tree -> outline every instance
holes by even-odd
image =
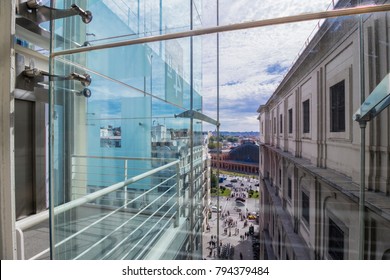
[[[238,138],[233,136],[229,136],[228,138],[227,136],[227,141],[233,143],[234,143],[238,142]]]
[[[208,147],[208,149],[215,149],[217,147],[216,143],[212,142],[209,142]]]
[[[216,188],[218,185],[219,184],[217,176],[213,173],[211,171],[211,188]]]

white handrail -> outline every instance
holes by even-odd
[[[101,197],[117,190],[131,184],[150,176],[160,171],[175,165],[181,161],[177,160],[162,166],[149,171],[133,177],[129,179],[112,185],[103,189],[87,195],[77,199],[61,205],[54,208],[54,215],[56,215],[65,212],[74,208],[95,200]]]
[[[157,201],[171,190],[171,189],[176,186],[174,185],[171,187],[151,202],[143,209],[142,209],[134,215],[128,220],[120,225],[108,234],[98,241],[93,245],[84,251],[76,257],[74,259],[78,259],[87,253],[95,247],[111,236],[113,234],[123,227],[132,220],[142,213],[146,208],[150,206]],[[100,221],[112,214],[114,212],[112,212],[108,215],[97,221]],[[83,229],[84,232],[86,229],[91,227],[92,225],[89,226]],[[156,212],[151,215],[150,215],[148,219],[152,217]],[[81,232],[80,231],[75,234],[74,235],[79,234]],[[168,201],[171,199],[170,197]],[[72,238],[67,238],[70,239]]]
[[[54,208],[54,215],[60,214],[92,201],[126,186],[148,177],[158,172],[180,163],[180,160],[176,160],[169,163],[136,176],[124,181],[115,184],[103,189],[66,203],[61,205]],[[20,236],[18,244],[20,249],[20,259],[25,259],[24,249],[24,238],[23,231],[39,224],[49,219],[49,210],[45,210],[37,214],[30,216],[15,223],[16,229]]]
[[[238,30],[276,25],[299,22],[311,20],[316,20],[337,17],[380,12],[385,12],[390,10],[390,4],[381,4],[383,5],[362,6],[319,12],[295,15],[254,21],[209,27],[174,33],[165,34],[147,37],[143,37],[129,40],[86,47],[82,47],[75,49],[70,49],[51,53],[51,59],[60,56],[74,54],[97,50],[134,45],[162,41],[205,35]]]
[[[61,245],[69,240],[82,233],[91,227],[99,223],[105,219],[113,215],[123,209],[128,205],[136,201],[150,192],[154,190],[160,186],[164,183],[176,176],[170,176],[172,177],[168,178],[164,181],[145,192],[142,193],[138,196],[127,202],[122,206],[113,211],[97,220],[88,226],[67,237],[67,238],[62,240],[55,245],[57,247]],[[141,210],[133,216],[128,220],[131,220],[137,216],[143,211]],[[152,204],[150,204],[146,206],[150,206]],[[164,192],[161,196],[165,194]],[[173,188],[171,186],[171,188],[169,190]]]
[[[127,237],[123,239],[113,248],[107,253],[103,257],[102,259],[104,259],[111,254],[125,242],[139,229],[148,221],[166,205],[173,197],[172,196],[167,200],[151,215],[147,218],[140,224],[139,224],[137,228],[132,231]],[[175,205],[176,207],[176,202],[171,206],[172,209]],[[126,256],[130,253],[128,253],[124,255]],[[173,214],[172,216],[174,216]]]
[[[169,211],[171,211],[176,205],[176,201],[165,214],[161,217],[160,218],[144,235],[141,239],[137,240],[139,241],[128,251],[130,252],[136,248],[145,238],[165,217]],[[148,242],[150,243],[154,242],[161,233],[169,224],[172,219],[173,219],[174,215],[172,215],[160,229],[158,233],[154,235],[154,237]],[[140,254],[139,252],[137,259],[139,259],[139,258],[148,248],[146,245],[141,252]],[[127,253],[121,258],[122,260],[126,258],[129,254],[130,253]]]
[[[136,182],[154,174],[160,171],[179,163],[181,161],[177,160],[162,166],[141,174],[133,177],[127,180],[115,184],[103,189],[74,200],[61,205],[54,208],[54,215],[59,214],[67,211],[87,203],[97,199],[105,195],[115,191],[123,187]],[[16,227],[23,231],[36,225],[48,219],[49,217],[49,212],[50,211],[46,210],[16,222]]]

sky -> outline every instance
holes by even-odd
[[[220,116],[220,131],[259,131],[258,116],[257,109],[261,104],[265,104],[290,68],[300,52],[303,50],[305,41],[314,34],[318,21],[308,21],[306,22],[266,27],[238,31],[219,33],[219,72]],[[312,12],[326,11],[332,0],[219,0],[219,25],[223,25],[272,18],[295,15]],[[216,99],[217,85],[216,75],[217,71],[216,63],[217,59],[216,35],[202,36],[203,108],[203,113],[216,119],[217,97]],[[203,27],[216,25],[216,1],[203,1],[202,18]],[[215,131],[215,126],[205,124],[204,130]]]

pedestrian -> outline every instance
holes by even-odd
[[[241,252],[240,253],[240,260],[243,260],[243,256]]]

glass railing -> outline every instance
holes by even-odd
[[[78,156],[73,156],[79,162],[73,165],[73,179],[81,174],[92,177],[97,175],[90,171],[86,171],[85,166],[80,160],[100,160],[100,168],[112,168],[112,165],[104,166],[111,161],[119,161],[123,167],[122,180],[101,189],[87,187],[86,194],[81,196],[77,187],[75,188],[74,199],[54,208],[54,218],[56,222],[52,229],[56,244],[51,248],[52,257],[56,259],[142,259],[149,253],[157,254],[153,250],[154,246],[169,228],[176,228],[180,227],[179,214],[180,179],[178,159],[150,170],[140,170],[138,175],[131,177],[127,177],[127,166],[136,161],[149,161],[154,159],[118,158],[105,158]],[[49,212],[44,212],[17,223],[20,243],[18,247],[21,251],[20,258],[24,260],[24,231],[41,223],[49,218]],[[50,250],[47,249],[31,258],[36,259]],[[149,183],[147,189],[141,187],[145,182]],[[74,179],[71,184],[78,184],[78,180]],[[158,246],[159,250],[165,250],[164,246]],[[109,170],[104,176],[110,177]],[[177,236],[181,235],[177,229]]]
[[[80,180],[72,179],[73,188],[73,200],[55,208],[54,212],[56,221],[53,230],[56,243],[52,250],[55,259],[129,259],[142,258],[154,245],[163,232],[173,224],[173,220],[178,218],[178,203],[179,193],[178,182],[179,178],[177,173],[179,161],[175,161],[148,171],[140,170],[140,174],[128,179],[128,166],[139,160],[125,158],[121,159],[111,158],[85,157],[75,156],[78,162],[72,165],[72,178],[82,175],[88,178],[88,183],[83,183],[87,190],[79,186]],[[93,184],[102,179],[118,176],[118,169],[123,175],[123,179],[117,183],[103,187],[97,187]],[[122,167],[113,168],[113,161],[119,161]],[[76,199],[79,194],[80,188],[88,194]],[[106,171],[95,173],[96,168]],[[88,165],[88,172],[82,169]],[[89,163],[84,166],[82,159]],[[97,185],[102,186],[101,181]],[[69,220],[69,216],[75,217]]]
[[[200,24],[200,1],[193,2],[148,0],[134,1],[78,0],[75,4],[93,15],[92,21],[87,22],[78,16],[52,20],[51,74],[56,77],[50,82],[51,194],[51,233],[52,259],[139,259],[145,256],[160,258],[163,254],[157,254],[152,248],[175,220],[180,225],[175,216],[178,211],[176,183],[183,180],[182,187],[189,187],[180,194],[181,200],[192,205],[196,203],[190,175],[201,162],[195,155],[194,147],[200,145],[201,124],[195,124],[189,119],[175,117],[186,110],[202,111],[201,84],[201,41],[187,38],[114,47],[109,44],[191,29]],[[89,197],[94,198],[65,212],[57,212],[59,208]],[[53,2],[54,9],[67,9],[74,4],[67,0]],[[183,162],[177,171],[174,166],[156,172],[154,171],[173,162]],[[123,182],[150,172],[154,173],[128,185]],[[192,233],[181,232],[189,237],[186,242],[194,243]],[[181,217],[186,218],[193,210],[185,209]],[[175,257],[179,252],[173,252],[165,258]],[[186,245],[181,245],[179,250],[185,250]],[[165,246],[155,245],[156,250]],[[95,49],[86,51],[90,46]]]

